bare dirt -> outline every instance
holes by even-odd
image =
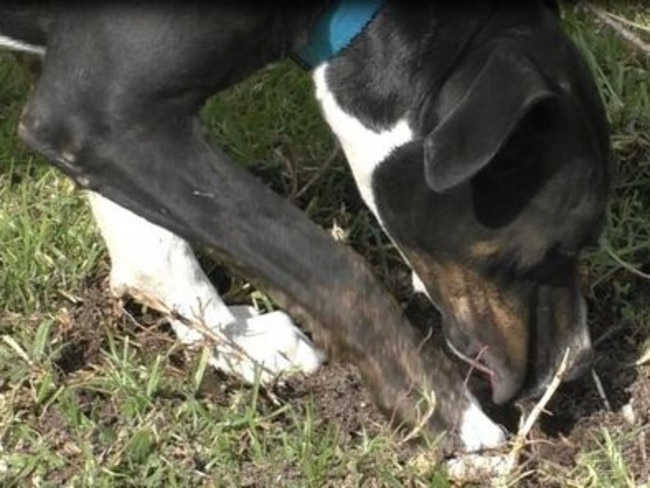
[[[535,470],[535,474],[521,481],[520,486],[554,486],[544,473],[576,467],[582,453],[591,451],[603,442],[602,429],[607,428],[610,432],[625,435],[623,457],[640,484],[650,478],[650,433],[650,365],[635,365],[648,338],[647,325],[619,319],[621,311],[593,302],[591,306],[592,332],[596,345],[597,357],[594,370],[602,385],[603,393],[598,391],[594,377],[588,376],[560,388],[533,432],[525,456],[525,470]],[[57,363],[62,374],[69,374],[94,361],[100,353],[105,337],[96,328],[110,316],[122,333],[137,335],[139,341],[145,348],[160,349],[168,346],[173,339],[159,316],[136,305],[127,305],[125,309],[116,310],[114,302],[108,297],[105,278],[91,281],[76,302],[68,303],[60,332],[66,336],[67,346]],[[360,432],[378,432],[386,427],[386,419],[374,406],[354,367],[332,362],[310,377],[290,380],[278,393],[283,401],[291,402],[298,410],[309,405],[319,422],[332,426],[339,432],[340,442],[351,445],[360,442]],[[217,373],[206,375],[201,393],[213,401],[223,403],[229,400],[229,391],[242,387],[237,381]],[[412,321],[424,329],[438,327],[438,318],[428,305],[415,297],[404,300],[404,308]],[[516,428],[519,408],[529,412],[535,402],[527,401],[515,408],[488,408],[492,414],[511,429]],[[647,302],[642,295],[650,295],[649,285],[639,283],[640,306]],[[187,366],[183,355],[179,354],[176,360],[179,371]],[[412,445],[404,445],[405,460],[414,453]],[[56,419],[52,419],[52,431],[59,431]],[[109,423],[116,412],[106,412]]]

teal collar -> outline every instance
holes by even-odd
[[[307,43],[292,53],[294,57],[305,69],[311,69],[335,56],[348,46],[367,26],[380,10],[386,0],[338,0],[324,13],[309,34]]]

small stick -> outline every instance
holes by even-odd
[[[447,469],[451,479],[463,482],[471,481],[479,483],[487,478],[502,477],[508,474],[512,474],[516,468],[521,456],[521,452],[526,445],[528,434],[543,412],[560,385],[567,368],[570,349],[567,348],[561,362],[544,394],[524,422],[522,422],[515,438],[512,443],[512,447],[509,453],[494,457],[472,456],[461,458],[447,464]],[[529,472],[523,472],[517,479],[524,479]]]
[[[643,462],[643,465],[647,467],[648,465],[648,458],[646,446],[646,432],[642,431],[639,436],[639,445]]]
[[[555,373],[551,382],[542,397],[533,409],[521,426],[514,441],[510,455],[517,459],[525,445],[528,434],[543,412],[560,385],[567,368],[570,349],[567,348],[562,360]]]
[[[57,292],[59,294],[65,299],[74,305],[82,304],[84,302],[83,298],[81,298],[70,293],[65,290],[61,289],[58,289]]]
[[[414,438],[418,436],[435,412],[436,404],[436,400],[435,391],[431,391],[427,394],[425,394],[422,400],[428,402],[428,407],[427,411],[405,437],[400,441],[399,445],[405,444]],[[428,333],[423,338],[416,350],[416,353],[419,354],[425,345],[433,335],[433,330],[431,327]],[[400,398],[407,398],[415,389],[415,385],[411,385],[409,388]],[[394,424],[397,413],[397,406],[391,413],[389,424]]]
[[[138,297],[146,304],[168,316],[181,322],[189,328],[197,331],[206,339],[216,346],[221,346],[220,354],[229,362],[234,361],[250,360],[260,369],[260,373],[265,372],[273,378],[275,376],[271,384],[277,383],[280,375],[276,374],[264,365],[260,363],[253,358],[240,346],[219,330],[211,328],[201,320],[192,320],[178,313],[176,310],[170,309],[157,300],[149,299],[145,297]],[[271,391],[265,391],[270,397],[275,396]],[[200,303],[198,307],[203,307]],[[267,388],[260,384],[261,387]],[[122,308],[125,313],[127,311]]]
[[[471,481],[478,482],[485,481],[485,478],[503,477],[507,474],[512,474],[517,467],[523,449],[526,445],[528,435],[561,383],[567,367],[570,349],[567,349],[560,364],[544,394],[524,422],[522,422],[515,438],[512,443],[512,447],[509,453],[494,457],[486,457],[482,455],[461,458],[447,464],[447,469],[452,479],[464,482]],[[529,472],[520,473],[519,479],[525,478]]]
[[[642,366],[650,362],[650,344],[646,344],[646,347],[644,351],[639,358],[635,362],[635,366]]]
[[[620,323],[615,326],[610,328],[593,341],[593,347],[596,348],[602,344],[605,341],[625,328],[629,324],[625,323]]]
[[[335,147],[330,154],[324,163],[320,167],[315,174],[311,177],[309,181],[302,186],[299,190],[292,195],[292,198],[296,199],[301,197],[326,171],[336,159],[340,152],[341,149],[337,142]]]
[[[624,17],[614,14],[610,12],[605,12],[609,17],[623,24],[627,25],[631,27],[645,32],[650,33],[650,27],[630,20]]]
[[[7,335],[3,335],[1,339],[17,353],[30,367],[34,365],[33,361],[29,357],[25,351],[11,336]]]
[[[648,57],[650,57],[650,44],[648,44],[627,28],[619,21],[614,18],[612,14],[600,8],[595,6],[589,2],[585,2],[586,7],[605,24],[611,28],[626,41],[639,50]]]
[[[610,402],[609,402],[602,384],[601,380],[596,371],[592,367],[591,372],[593,381],[604,405],[607,412],[612,410]]]
[[[645,273],[641,271],[635,267],[630,263],[618,256],[611,246],[607,241],[603,241],[603,248],[608,255],[618,264],[625,269],[635,275],[646,280],[650,280],[650,274]],[[648,54],[650,57],[650,50]]]
[[[487,346],[483,347],[473,358],[467,356],[461,352],[448,340],[446,343],[450,350],[459,358],[470,365],[471,367],[468,373],[468,377],[475,369],[489,375],[493,373],[488,367],[484,366],[479,362],[481,357],[487,351]]]
[[[407,443],[416,437],[418,437],[425,427],[435,412],[436,408],[436,401],[435,392],[431,391],[429,394],[425,395],[422,401],[425,401],[428,405],[428,409],[422,416],[407,435],[398,443],[399,447]]]

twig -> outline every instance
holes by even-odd
[[[59,294],[65,299],[74,305],[78,305],[83,303],[84,299],[74,295],[62,289],[58,289],[57,292]]]
[[[260,373],[267,373],[272,379],[269,383],[276,384],[280,375],[271,370],[263,364],[257,361],[251,356],[238,344],[226,335],[220,330],[212,328],[199,319],[195,320],[190,319],[182,315],[175,310],[168,307],[163,303],[155,299],[144,297],[137,297],[143,302],[152,308],[161,312],[170,318],[177,320],[187,327],[200,333],[204,339],[208,340],[219,349],[219,352],[230,365],[233,370],[232,365],[242,361],[248,360],[260,368]],[[276,397],[271,391],[264,392],[270,397]],[[122,307],[123,313],[127,311]],[[202,309],[202,303],[198,306]],[[279,400],[275,398],[279,405]],[[136,323],[135,319],[131,317]]]
[[[482,355],[486,352],[487,346],[481,349],[474,358],[469,357],[464,354],[457,349],[450,341],[446,341],[447,345],[452,352],[459,358],[465,362],[470,365],[470,369],[468,373],[468,377],[475,369],[489,375],[493,374],[491,369],[481,364],[479,361]]]
[[[540,416],[544,412],[547,405],[560,385],[567,368],[570,349],[567,348],[561,362],[544,394],[520,427],[516,437],[513,442],[513,446],[510,455],[518,459],[521,452],[526,444],[528,435]]]
[[[601,399],[607,411],[611,411],[612,410],[610,402],[609,402],[602,384],[601,380],[594,368],[591,369],[592,378]]]
[[[486,345],[479,350],[475,357],[470,364],[470,367],[466,375],[464,383],[467,385],[474,370],[482,371],[488,374],[492,377],[493,373],[489,368],[487,368],[480,363],[482,356],[488,351],[488,346]]]
[[[596,6],[589,2],[584,2],[585,6],[597,17],[605,24],[614,30],[620,36],[634,47],[642,52],[646,56],[650,58],[650,45],[640,38],[634,33],[624,26],[622,22],[618,20],[610,13]]]
[[[25,351],[11,336],[7,335],[3,335],[2,340],[18,354],[29,366],[33,366],[34,364]]]
[[[602,247],[611,258],[619,265],[633,274],[646,280],[650,280],[650,275],[642,272],[636,268],[631,264],[619,257],[614,251],[611,246],[607,241],[603,241]]]
[[[410,431],[399,443],[400,446],[409,442],[413,439],[419,436],[435,412],[436,408],[436,397],[434,391],[430,391],[427,395],[424,395],[422,401],[426,402],[428,406],[427,410],[421,417]]]
[[[650,344],[646,343],[645,346],[645,350],[635,362],[635,366],[642,366],[650,362]]]
[[[401,442],[400,444],[403,444],[407,442],[417,435],[421,431],[425,424],[435,412],[435,391],[432,390],[429,394],[432,399],[430,402],[427,396],[423,399],[429,401],[429,408],[427,414],[423,416],[423,419],[416,424]],[[406,392],[399,396],[395,409],[393,409],[389,420],[389,424],[394,425],[398,413],[398,406],[401,399],[407,399],[410,394],[416,389],[415,384],[411,384]],[[429,329],[429,333],[425,336],[417,347],[416,351],[416,355],[419,356],[422,349],[426,343],[433,336],[433,329]]]
[[[424,347],[432,337],[433,335],[433,328],[429,328],[428,332],[427,333],[422,339],[416,349],[416,353],[419,357]]]
[[[521,423],[518,433],[512,444],[511,452],[494,456],[487,456],[483,454],[466,455],[462,457],[450,460],[446,465],[448,474],[452,480],[464,483],[477,483],[484,487],[487,481],[491,484],[514,486],[505,482],[505,476],[510,476],[515,472],[521,456],[521,452],[526,445],[528,435],[561,383],[567,367],[570,349],[567,349],[560,364],[543,396],[531,412],[525,421]],[[519,480],[525,478],[529,472],[524,472],[517,476]]]
[[[291,197],[295,199],[299,198],[320,178],[336,159],[340,151],[340,147],[337,143],[335,147],[331,153],[326,160],[308,182],[299,189],[299,190]]]
[[[624,17],[614,14],[610,12],[605,12],[609,17],[621,23],[631,27],[645,32],[650,33],[650,27],[630,20]]]
[[[151,327],[147,327],[137,320],[133,314],[125,308],[123,304],[119,304],[119,312],[139,330],[143,333],[149,336],[153,336],[154,334]],[[153,325],[156,328],[163,324],[168,322],[168,317],[163,316],[155,321]],[[174,344],[179,342],[170,337],[164,341]]]
[[[646,431],[642,431],[639,436],[639,445],[643,462],[643,465],[647,467],[648,465],[648,452],[646,446]]]
[[[594,349],[598,348],[602,343],[625,328],[627,327],[627,323],[623,322],[616,325],[610,328],[603,333],[597,338],[593,341],[593,345]]]
[[[238,344],[224,334],[220,330],[216,330],[210,327],[201,320],[194,321],[182,316],[175,310],[168,314],[174,319],[178,320],[188,327],[197,331],[202,334],[205,338],[210,340],[216,346],[220,348],[219,353],[226,357],[227,362],[236,361],[249,360],[259,367],[262,372],[266,372],[272,377],[277,376],[274,372],[253,358]]]

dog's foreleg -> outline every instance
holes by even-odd
[[[251,43],[251,36],[264,40],[275,33],[264,32],[268,22],[231,21],[233,6],[210,4],[142,4],[102,3],[90,9],[73,3],[70,11],[62,10],[52,27],[43,72],[24,111],[19,132],[28,143],[87,189],[94,190],[154,223],[189,240],[204,244],[208,251],[263,288],[282,307],[314,332],[323,345],[355,362],[379,404],[395,421],[437,432],[458,429],[465,449],[491,447],[504,440],[501,430],[480,411],[457,370],[443,352],[427,346],[360,257],[332,239],[289,202],[275,194],[204,139],[197,113],[208,95],[236,79],[244,71],[270,60],[263,41]],[[234,56],[229,51],[234,46],[243,51]]]
[[[151,223],[96,193],[89,192],[88,196],[95,218],[108,249],[111,261],[110,287],[115,297],[130,295],[145,304],[168,314],[170,323],[179,340],[186,344],[193,344],[206,339],[204,327],[215,333],[216,337],[206,337],[216,341],[214,356],[210,362],[224,371],[234,373],[253,383],[258,375],[261,381],[271,381],[282,373],[297,371],[308,373],[313,372],[322,362],[323,356],[283,311],[278,311],[260,315],[251,307],[227,307],[202,270],[189,243],[167,230]]]

